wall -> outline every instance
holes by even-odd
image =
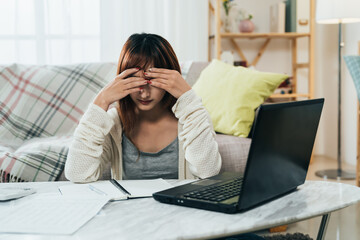
[[[326,101],[322,118],[323,118],[319,133],[320,137],[318,153],[332,158],[337,159],[337,148],[338,132],[337,134],[338,118],[338,24],[316,24],[316,50],[315,54],[316,58],[315,62],[316,76],[316,97],[325,97]],[[356,165],[356,161],[357,149],[356,145],[357,141],[357,128],[356,117],[357,97],[353,81],[349,73],[345,63],[342,59],[342,70],[341,115],[341,160],[352,165]],[[343,33],[342,35],[345,45],[342,51],[342,56],[349,55],[358,55],[358,42],[360,39],[360,23],[344,24],[342,28]]]
[[[338,74],[337,67],[337,27],[334,25],[324,25],[316,24],[315,32],[316,36],[315,45],[315,97],[321,97],[325,98],[325,102],[318,133],[317,150],[316,154],[324,155],[333,158],[337,158],[337,109],[338,83],[337,78]]]

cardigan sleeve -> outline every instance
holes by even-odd
[[[111,141],[109,132],[115,123],[109,114],[97,105],[91,103],[88,109],[81,119],[76,129],[73,137],[73,141],[69,149],[67,160],[65,166],[65,175],[67,179],[73,182],[90,182],[98,180],[102,173],[105,164],[110,161],[112,153],[111,148]]]
[[[179,121],[183,128],[179,135],[179,139],[184,143],[183,145],[186,161],[190,164],[189,168],[193,175],[203,178],[209,177],[217,174],[220,172],[221,164],[221,157],[218,149],[218,145],[215,139],[215,133],[213,129],[210,117],[208,113],[202,104],[201,99],[195,94],[194,90],[191,89],[179,97],[172,110]]]

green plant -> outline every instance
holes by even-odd
[[[253,15],[248,13],[245,9],[240,9],[239,12],[239,19],[242,20],[251,20],[253,17]]]
[[[233,3],[232,4],[233,0],[223,0],[223,6],[225,10],[226,15],[228,16],[230,10]]]

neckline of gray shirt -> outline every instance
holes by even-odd
[[[161,150],[155,153],[143,152],[138,150],[134,144],[123,134],[122,148],[123,154],[123,179],[153,179],[157,178],[172,179],[178,179],[178,136],[167,146]],[[138,160],[139,154],[140,151],[140,157]]]

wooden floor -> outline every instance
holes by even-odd
[[[332,213],[330,219],[325,238],[327,240],[360,240],[360,203],[357,204],[338,211]],[[287,231],[281,233],[291,233],[300,232],[304,234],[309,234],[309,236],[315,240],[316,238],[321,220],[321,217],[317,217],[315,218],[296,223],[288,225]],[[335,159],[331,159],[323,156],[315,156],[311,163],[308,171],[307,180],[325,180],[315,175],[315,172],[319,170],[332,169],[337,169],[337,163]],[[342,169],[346,170],[350,170],[354,171],[356,167],[342,162]],[[340,181],[327,179],[326,181],[342,182],[343,183],[355,185],[355,180]],[[264,234],[269,235],[269,233],[263,231],[258,233],[262,235]]]
[[[307,180],[326,180],[324,179],[316,176],[315,173],[316,171],[320,170],[333,169],[337,169],[337,160],[322,156],[315,156],[311,163],[309,167],[307,178]],[[350,165],[345,163],[342,163],[342,169],[345,170],[355,171],[355,166]],[[340,182],[348,184],[356,185],[356,183],[355,179],[353,180],[348,180],[338,181]],[[327,179],[327,181],[335,182],[339,182],[336,180]]]

